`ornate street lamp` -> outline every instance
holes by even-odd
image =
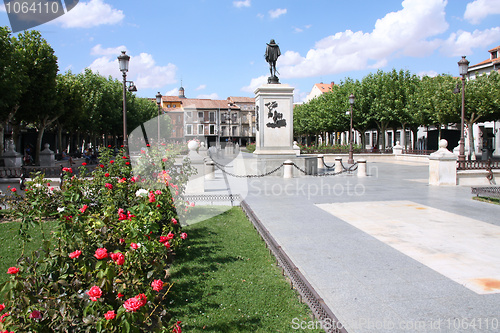
[[[349,142],[349,154],[348,163],[350,164],[354,164],[353,153],[353,107],[355,99],[354,93],[349,96],[350,110],[350,123]]]
[[[461,118],[461,125],[460,129],[461,131],[461,135],[459,143],[459,151],[458,162],[465,162],[465,148],[464,129],[465,107],[465,76],[468,71],[469,62],[466,58],[466,56],[462,56],[462,59],[458,62],[459,68],[459,72],[462,77],[462,95]]]
[[[160,92],[158,92],[158,93],[156,96],[156,102],[158,106],[158,112],[157,125],[158,143],[159,145],[160,141],[160,122],[161,108],[162,96]]]
[[[126,51],[121,51],[122,53],[118,58],[119,64],[119,68],[123,75],[123,143],[125,152],[128,154],[128,147],[127,126],[126,103],[126,73],[128,73],[130,56],[126,55]],[[135,90],[137,90],[134,85]],[[132,84],[131,87],[132,89]]]

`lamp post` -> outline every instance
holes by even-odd
[[[227,119],[228,121],[229,137],[230,146],[232,146],[232,127],[231,108],[231,104],[228,104],[228,112]]]
[[[157,126],[158,144],[160,143],[160,122],[161,108],[162,96],[160,92],[158,92],[158,94],[156,96],[156,100],[158,107],[158,111]]]
[[[123,143],[125,151],[128,155],[128,147],[127,126],[126,103],[126,73],[128,73],[130,56],[126,55],[126,51],[121,51],[122,53],[118,58],[119,64],[119,68],[123,75]]]
[[[350,110],[350,123],[349,142],[349,154],[348,163],[350,164],[354,164],[353,153],[353,106],[355,99],[354,93],[349,96]]]
[[[458,162],[465,162],[465,148],[464,129],[465,107],[465,75],[467,75],[469,62],[466,58],[466,56],[462,56],[462,59],[458,62],[459,68],[459,72],[462,77],[462,95],[461,118],[461,128],[460,126],[461,135],[459,143],[459,151]]]

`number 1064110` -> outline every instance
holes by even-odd
[[[56,1],[28,1],[30,2],[24,1],[11,1],[9,2],[5,2],[5,8],[7,13],[20,14],[54,14],[59,13],[60,9],[59,3]]]

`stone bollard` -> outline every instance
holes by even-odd
[[[186,185],[185,194],[189,195],[194,194],[204,194],[205,167],[205,163],[203,158],[197,151],[199,147],[199,143],[191,139],[188,143],[189,152],[187,156],[191,163],[191,167],[193,167],[197,170],[196,175],[191,175]]]
[[[49,149],[51,147],[50,146],[47,142],[44,146],[45,148],[44,150],[40,152],[40,166],[46,166],[50,167],[55,166],[55,156],[54,152]]]
[[[206,168],[205,173],[205,180],[214,180],[215,178],[215,162],[212,160],[208,159],[205,164]]]
[[[283,163],[284,167],[283,178],[288,179],[293,178],[293,163],[291,160],[287,160]]]
[[[357,177],[361,178],[362,177],[366,177],[367,175],[366,161],[367,162],[365,159],[361,159],[357,161],[358,166],[357,170]]]
[[[399,141],[396,141],[396,145],[394,146],[393,147],[393,154],[396,155],[401,155],[403,150],[403,147],[401,146]]]
[[[457,156],[446,148],[448,143],[445,139],[439,141],[439,150],[433,153],[429,157],[429,185],[457,185]]]
[[[342,158],[340,157],[336,157],[335,160],[335,170],[334,168],[335,173],[339,173],[343,171],[342,162]]]
[[[318,169],[322,169],[325,168],[324,160],[324,156],[323,154],[319,154],[317,157],[317,167]]]

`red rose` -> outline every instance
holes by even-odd
[[[134,243],[132,243],[131,242],[130,247],[135,250],[138,249],[139,245],[138,247],[138,244]]]
[[[170,249],[171,246],[169,242],[168,241],[164,243],[164,246],[168,249]]]
[[[150,193],[148,195],[149,201],[150,203],[154,203],[156,200],[155,196],[153,192],[154,191],[150,191]]]
[[[119,292],[117,295],[117,298],[122,298],[124,295],[123,294]]]
[[[107,249],[105,248],[99,248],[95,251],[95,255],[94,256],[98,259],[104,259],[108,257]]]
[[[88,163],[84,162],[83,161],[82,166],[86,166],[87,164]]]
[[[113,185],[109,183],[105,183],[105,187],[111,190],[113,187]]]
[[[127,156],[122,156],[122,159],[127,159]]]
[[[100,168],[104,168],[104,165],[102,164],[100,164]]]
[[[185,240],[187,237],[187,233],[181,233],[180,238],[181,236],[181,239]]]
[[[102,296],[102,291],[98,286],[94,286],[90,288],[90,289],[87,293],[92,301],[98,301],[96,300]]]
[[[81,254],[82,252],[79,250],[77,250],[69,254],[69,257],[72,259],[78,258]]]
[[[168,241],[168,238],[165,236],[160,236],[159,242],[162,243],[164,243]]]
[[[162,290],[164,282],[158,279],[159,280],[153,280],[153,283],[152,281],[151,286],[153,290],[158,292]]]
[[[111,320],[115,318],[116,316],[115,312],[112,310],[111,310],[107,312],[104,316],[106,320]]]
[[[10,316],[10,313],[6,313],[1,316],[0,317],[0,323],[6,322],[5,321],[5,317]]]
[[[120,252],[116,252],[118,253],[111,253],[110,257],[114,260],[117,265],[123,265],[125,260],[125,256]]]
[[[130,161],[129,163],[128,161],[124,164],[129,165],[130,165]]]
[[[179,222],[174,218],[171,219],[171,220],[173,224],[177,224]]]
[[[109,173],[104,173],[106,174],[103,176],[108,177],[111,175]]]
[[[15,267],[10,267],[7,272],[9,274],[17,274],[19,272],[19,268]]]
[[[42,317],[42,316],[41,312],[37,310],[33,310],[30,314],[29,318],[32,319],[41,319]]]
[[[166,237],[167,237],[168,240],[170,240],[174,238],[174,234],[171,232],[169,232]]]
[[[108,163],[113,164],[114,162],[114,160],[110,160],[110,162]]]
[[[0,304],[0,312],[4,310],[5,309],[5,305],[4,304]]]
[[[140,294],[132,298],[130,298],[125,301],[123,306],[124,306],[127,312],[135,312],[138,310],[147,303],[147,299],[145,295],[144,294]]]
[[[85,213],[86,209],[87,211],[88,205],[84,204],[82,208],[80,208],[81,213]]]
[[[16,192],[18,190],[16,188],[12,188],[11,190],[12,192]]]

